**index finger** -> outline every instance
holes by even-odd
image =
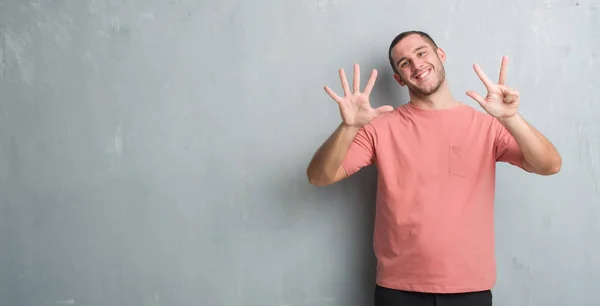
[[[504,85],[505,83],[507,67],[508,62],[508,58],[507,56],[503,56],[502,59],[500,72],[499,79],[499,83],[500,85]]]
[[[473,66],[475,71],[480,79],[484,84],[489,91],[494,85],[490,79],[488,77],[483,71],[478,64],[474,64]]]
[[[369,96],[374,86],[377,76],[378,73],[376,69],[373,69],[372,72],[371,76],[364,90],[364,93]]]

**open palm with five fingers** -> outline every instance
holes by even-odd
[[[393,111],[393,107],[388,105],[379,107],[374,109],[371,107],[369,98],[377,76],[377,70],[373,69],[371,76],[363,92],[360,91],[360,69],[358,64],[354,64],[354,69],[353,88],[351,93],[343,68],[339,70],[340,77],[344,94],[344,97],[340,97],[327,86],[323,89],[339,104],[340,111],[344,124],[348,126],[361,127],[369,122],[381,114],[386,112]]]
[[[516,114],[520,103],[520,94],[515,90],[506,86],[505,83],[508,58],[503,55],[501,66],[499,80],[498,84],[494,84],[476,63],[474,66],[475,71],[485,86],[488,92],[486,97],[482,98],[480,95],[473,91],[468,91],[465,93],[479,103],[484,110],[492,116],[498,119],[503,119],[508,118]]]

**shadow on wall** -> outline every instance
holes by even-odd
[[[377,192],[377,167],[373,165],[362,169],[351,177],[341,182],[341,192],[346,195],[350,194],[356,196],[359,208],[362,214],[357,226],[353,229],[356,237],[364,237],[364,239],[357,241],[355,247],[359,254],[357,259],[360,264],[356,265],[356,274],[359,280],[357,285],[364,295],[356,296],[353,302],[360,301],[361,305],[372,305],[372,294],[375,283],[376,265],[376,260],[373,253],[373,236],[375,212],[375,203]],[[373,67],[361,68],[361,89],[364,89],[373,68],[377,69],[378,73],[377,79],[370,98],[371,106],[375,108],[389,104],[395,108],[408,102],[408,95],[406,89],[401,87],[393,77],[393,72],[386,57],[382,57]]]
[[[304,204],[309,204],[310,208],[304,207],[295,209],[302,209],[304,215],[308,211],[318,212],[321,216],[318,222],[331,222],[326,220],[326,216],[332,214],[342,214],[334,217],[344,224],[342,236],[344,241],[343,250],[335,250],[334,253],[342,253],[349,254],[343,260],[348,268],[344,273],[350,280],[331,280],[344,288],[344,293],[337,297],[337,302],[346,303],[346,305],[371,305],[375,282],[376,262],[373,251],[373,237],[377,183],[377,167],[374,165],[364,168],[350,177],[335,184],[324,187],[313,187],[303,184],[304,187],[299,187],[296,195],[303,199]],[[400,87],[393,77],[393,73],[385,56],[372,66],[361,66],[361,91],[364,87],[373,68],[378,69],[378,77],[371,98],[372,107],[376,108],[385,105],[396,107],[407,102],[404,88]],[[305,167],[297,170],[302,174],[305,181]],[[337,243],[335,247],[341,246]],[[314,153],[311,149],[310,154]],[[321,145],[320,141],[317,145]]]
[[[353,236],[363,238],[356,241],[354,247],[357,252],[356,260],[358,261],[354,272],[357,277],[357,284],[359,291],[365,293],[365,295],[355,296],[353,301],[361,301],[360,305],[371,305],[372,301],[371,297],[375,283],[376,261],[373,251],[373,235],[375,212],[375,206],[377,183],[377,171],[375,166],[371,166],[363,169],[346,180],[342,182],[343,188],[343,192],[351,194],[356,194],[359,209],[361,218],[358,222],[357,226],[353,228]]]
[[[356,228],[356,237],[365,237],[362,241],[357,241],[355,247],[360,252],[359,259],[360,265],[356,265],[356,274],[360,280],[358,285],[362,292],[366,292],[366,296],[355,297],[355,301],[360,300],[361,305],[371,305],[373,288],[375,284],[376,264],[376,260],[373,253],[373,235],[375,212],[375,203],[377,192],[377,170],[375,165],[361,169],[351,177],[340,183],[343,194],[354,194],[357,198],[358,204],[362,213],[362,218]],[[386,105],[390,105],[395,108],[408,102],[408,95],[405,89],[400,86],[393,77],[393,72],[385,56],[381,61],[378,60],[374,67],[378,72],[377,79],[370,98],[371,106],[375,108]],[[361,75],[361,79],[364,80],[363,89],[367,81],[373,68],[369,67],[368,69],[361,69]]]
[[[344,270],[336,272],[334,277],[325,281],[332,288],[333,296],[340,305],[372,305],[372,298],[375,282],[376,262],[373,251],[373,236],[377,179],[377,171],[375,166],[370,166],[362,169],[350,177],[335,184],[324,187],[309,187],[305,192],[310,195],[310,204],[316,206],[311,209],[323,216],[317,218],[318,226],[322,228],[325,223],[336,223],[331,228],[332,233],[320,233],[334,236],[336,242],[330,246],[333,250],[327,250],[327,254],[336,254],[335,266]],[[309,270],[314,266],[320,266],[320,262],[311,262]]]

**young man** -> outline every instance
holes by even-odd
[[[412,31],[399,34],[390,45],[389,56],[396,81],[409,89],[410,102],[395,109],[389,105],[372,109],[369,99],[378,72],[374,69],[364,91],[360,91],[359,65],[354,65],[353,89],[349,88],[343,68],[339,71],[344,95],[338,95],[325,85],[325,90],[338,104],[343,121],[336,130],[316,152],[307,169],[309,183],[319,186],[325,186],[341,180],[374,163],[378,170],[374,247],[377,263],[375,306],[434,305],[477,306],[492,305],[491,291],[496,277],[494,249],[493,214],[496,162],[507,162],[531,173],[550,175],[558,172],[562,163],[560,155],[549,141],[518,114],[519,92],[504,85],[508,58],[502,57],[499,81],[494,84],[477,64],[473,68],[489,92],[484,98],[472,91],[465,93],[478,102],[485,112],[476,110],[452,97],[445,76],[444,66],[446,55],[425,32]]]

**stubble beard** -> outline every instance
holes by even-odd
[[[438,76],[437,82],[435,85],[427,89],[423,89],[418,87],[419,86],[412,85],[408,85],[408,83],[407,82],[407,86],[410,92],[415,96],[423,98],[423,97],[427,97],[431,95],[436,92],[441,86],[445,78],[445,69],[442,63],[438,63],[439,65],[439,72],[436,66],[433,67],[433,71],[437,71],[437,78]]]

